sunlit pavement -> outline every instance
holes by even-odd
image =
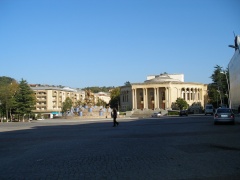
[[[127,118],[117,119],[121,124],[117,127],[113,127],[112,119],[108,118],[86,119],[48,119],[41,121],[6,123],[0,124],[0,179],[205,179],[240,179],[240,126],[239,117],[237,117],[235,126],[226,124],[214,126],[212,116],[191,115],[187,117],[166,117],[142,119],[134,118]]]

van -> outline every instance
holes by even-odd
[[[209,114],[213,115],[214,113],[214,108],[212,104],[207,104],[205,107],[205,115]]]

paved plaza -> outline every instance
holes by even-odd
[[[117,127],[112,127],[112,119],[89,119],[85,120],[63,119],[26,122],[4,123],[0,125],[0,179],[114,179],[205,179],[213,180],[226,179],[240,179],[240,123],[238,118],[235,126],[226,124],[214,126],[212,116],[190,116],[186,117],[167,117],[143,119],[134,119],[128,118],[119,119],[120,125]]]

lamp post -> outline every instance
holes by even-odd
[[[229,108],[231,108],[231,102],[230,89],[228,78],[227,73],[226,71],[223,71],[220,73],[225,74],[226,79],[227,83],[228,91],[228,98]]]

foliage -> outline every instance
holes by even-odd
[[[15,98],[16,98],[15,101],[16,113],[23,117],[24,119],[24,115],[29,114],[30,114],[34,107],[36,100],[34,92],[28,85],[27,81],[22,79],[19,84],[19,87],[16,93]]]
[[[174,115],[179,115],[179,111],[168,111],[168,114],[169,116]]]
[[[66,113],[68,111],[72,108],[73,103],[71,99],[72,98],[67,97],[63,103],[62,109],[62,113]]]
[[[77,107],[81,106],[85,103],[81,100],[78,100],[75,105]]]
[[[0,87],[3,86],[11,84],[13,81],[17,81],[14,79],[9,77],[3,76],[1,77],[0,78]]]
[[[212,75],[211,74],[212,84],[211,82],[208,86],[208,93],[209,103],[213,104],[213,105],[215,108],[221,106],[221,104],[228,104],[228,82],[230,82],[229,79],[229,70],[224,71],[223,68],[217,65],[217,66],[214,67],[215,69]]]
[[[131,83],[128,81],[127,81],[123,84],[126,86],[131,86]]]
[[[126,115],[126,112],[120,112],[119,115]]]
[[[110,93],[110,97],[111,99],[109,103],[111,108],[115,108],[114,107],[118,109],[120,105],[120,88],[118,87],[116,88],[114,88]]]
[[[175,102],[181,111],[183,109],[187,109],[188,107],[188,105],[186,101],[182,98],[177,98],[176,102]]]
[[[114,89],[114,87],[104,87],[106,86],[100,87],[95,86],[91,87],[87,87],[82,89],[83,90],[91,90],[92,93],[104,92],[108,92],[112,89]]]
[[[96,104],[97,106],[101,106],[105,107],[107,103],[101,99],[99,97]]]
[[[1,114],[4,114],[4,112],[7,120],[10,112],[10,116],[11,116],[11,112],[15,105],[16,105],[15,100],[15,95],[18,89],[18,83],[13,78],[7,77],[3,76],[5,77],[0,77],[0,110]]]

